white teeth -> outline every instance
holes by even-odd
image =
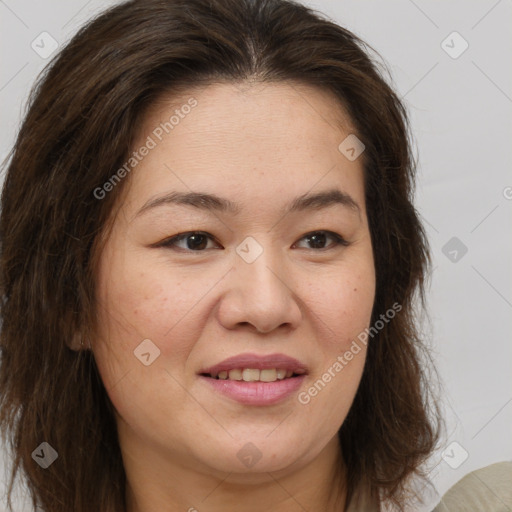
[[[260,378],[259,380],[263,382],[273,382],[277,380],[277,370],[275,369],[265,369],[260,371]]]
[[[277,375],[277,379],[281,380],[285,378],[287,375],[287,371],[284,369],[278,369],[276,373]]]
[[[260,380],[260,370],[256,369],[244,369],[242,373],[243,380],[246,382],[256,381]]]
[[[292,377],[294,373],[292,370],[278,369],[265,369],[261,370],[257,369],[246,368],[244,369],[235,369],[227,371],[225,370],[221,371],[217,374],[212,374],[211,378],[217,378],[221,380],[233,380],[249,382],[254,382],[258,381],[265,382],[274,382],[277,380],[281,380]]]
[[[229,370],[229,379],[232,380],[242,380],[242,370],[240,369]]]

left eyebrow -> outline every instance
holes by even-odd
[[[318,210],[338,205],[344,206],[353,211],[359,215],[361,214],[361,209],[359,205],[349,194],[337,189],[330,189],[314,194],[305,194],[295,199],[286,207],[282,213],[285,214],[294,212],[314,209]]]
[[[241,208],[240,204],[218,196],[214,194],[191,192],[184,193],[175,191],[164,195],[148,200],[137,213],[136,217],[150,210],[160,206],[173,204],[190,206],[208,211],[215,211],[229,213],[235,215],[241,212]],[[357,202],[348,194],[338,189],[330,189],[313,194],[304,194],[292,200],[281,212],[282,215],[300,211],[323,209],[337,205],[341,205],[346,207],[361,216],[361,208]]]

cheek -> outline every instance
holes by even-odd
[[[314,285],[309,288],[309,299],[315,312],[323,321],[326,335],[320,338],[325,340],[330,350],[342,350],[368,326],[371,318],[375,294],[375,280],[373,268],[369,266],[364,268],[353,269],[349,271],[338,271],[331,276],[326,275]]]
[[[161,264],[158,260],[144,261],[133,252],[126,251],[123,258],[105,258],[104,269],[112,269],[107,272],[100,272],[98,291],[98,296],[101,307],[98,315],[101,344],[117,355],[125,367],[134,364],[133,352],[143,340],[150,339],[169,362],[183,358],[190,349],[190,343],[200,334],[202,318],[201,314],[202,300],[218,279],[196,272],[192,274],[183,269],[169,267],[168,263]],[[187,336],[181,335],[186,330]]]
[[[366,344],[361,336],[369,327],[375,294],[375,277],[372,259],[360,258],[357,264],[347,265],[343,268],[337,268],[330,276],[326,274],[310,281],[309,295],[312,312],[317,348],[319,355],[319,364],[315,369],[315,378],[299,398],[300,403],[310,405],[314,410],[323,411],[326,427],[341,424],[349,409],[359,385],[366,358]]]
[[[109,272],[100,272],[98,296],[101,306],[98,313],[99,335],[94,345],[94,356],[105,387],[116,410],[124,417],[145,411],[137,409],[138,405],[145,403],[152,394],[149,388],[145,397],[139,395],[145,387],[140,383],[145,383],[152,389],[173,389],[173,383],[165,369],[169,366],[177,365],[181,367],[189,352],[191,340],[195,340],[197,325],[192,322],[194,310],[192,306],[198,302],[197,294],[191,292],[195,287],[185,286],[186,281],[175,272],[166,271],[158,265],[143,264],[136,258],[129,259],[126,255],[121,259],[105,260],[104,269],[111,268]],[[148,352],[153,360],[147,367],[136,355]],[[188,336],[181,335],[184,328]],[[144,352],[138,349],[143,346]],[[179,393],[178,387],[174,392]]]
[[[321,418],[321,429],[326,437],[333,436],[348,414],[360,382],[366,358],[366,344],[358,338],[369,326],[374,301],[375,283],[372,267],[350,272],[338,272],[326,283],[318,280],[316,287],[310,287],[311,309],[315,325],[317,350],[319,363],[315,368],[314,377],[298,396],[299,403],[309,409],[311,417]]]

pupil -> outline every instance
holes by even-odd
[[[206,247],[206,243],[205,242],[206,238],[204,235],[200,234],[192,234],[194,235],[189,235],[187,238],[187,247],[190,249],[201,249]],[[190,243],[191,239],[195,240],[194,242]]]
[[[308,236],[308,243],[312,243],[315,248],[323,248],[323,247],[325,243],[325,239],[326,235],[321,233],[315,233],[315,234]],[[318,238],[320,238],[320,246],[318,243]],[[316,242],[315,244],[315,240],[316,238]]]

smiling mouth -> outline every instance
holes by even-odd
[[[277,368],[269,369],[237,368],[238,369],[227,370],[211,373],[201,373],[202,376],[218,380],[231,380],[249,382],[273,382],[298,377],[307,373],[301,369],[296,371]]]

